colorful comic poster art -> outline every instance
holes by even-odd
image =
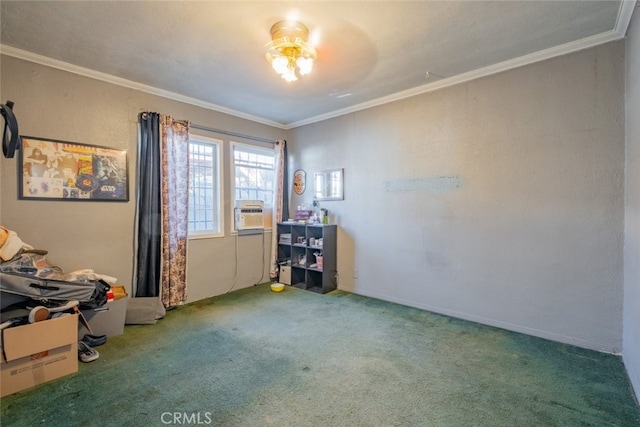
[[[26,199],[113,201],[128,201],[128,164],[126,150],[84,144],[30,137],[22,137],[20,153],[20,163],[22,167],[22,177],[19,181],[19,198]]]

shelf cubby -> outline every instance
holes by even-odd
[[[302,224],[295,222],[285,222],[277,224],[278,240],[278,262],[291,264],[291,286],[323,294],[337,289],[337,261],[336,257],[337,235],[337,226],[320,224]],[[322,253],[322,263],[318,262],[316,254]],[[290,239],[280,237],[290,235]]]

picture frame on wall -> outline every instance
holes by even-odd
[[[306,173],[303,169],[299,169],[294,172],[294,176],[293,187],[295,194],[299,195],[303,194],[306,188]]]
[[[26,136],[22,135],[19,160],[18,196],[23,200],[61,200],[84,201],[129,201],[128,165],[127,150],[80,143]]]

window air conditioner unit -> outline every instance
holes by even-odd
[[[236,200],[235,217],[235,222],[237,230],[264,229],[264,217],[263,212],[264,202],[259,200]]]

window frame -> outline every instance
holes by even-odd
[[[231,233],[237,233],[235,221],[235,209],[236,200],[235,196],[236,192],[236,170],[235,155],[236,147],[245,147],[245,151],[252,151],[269,155],[274,158],[274,164],[273,168],[274,178],[274,185],[272,189],[271,188],[273,199],[276,195],[276,182],[277,176],[275,175],[277,171],[276,158],[273,148],[260,145],[234,141],[230,141],[230,151],[229,155],[230,161],[230,181],[231,207],[230,211],[231,225]],[[272,221],[267,219],[267,215],[272,215],[273,211],[273,203],[268,205],[265,202],[263,214],[265,215],[265,225],[264,230],[267,231],[272,230],[273,226]]]
[[[194,134],[189,134],[189,143],[194,142],[214,146],[216,153],[216,157],[214,166],[217,179],[217,201],[216,205],[217,209],[218,223],[219,231],[188,231],[188,240],[215,238],[225,237],[224,204],[224,174],[222,168],[223,149],[224,145],[222,140]],[[188,189],[191,190],[191,184]],[[189,153],[191,156],[191,148]],[[191,176],[188,178],[191,180]]]

